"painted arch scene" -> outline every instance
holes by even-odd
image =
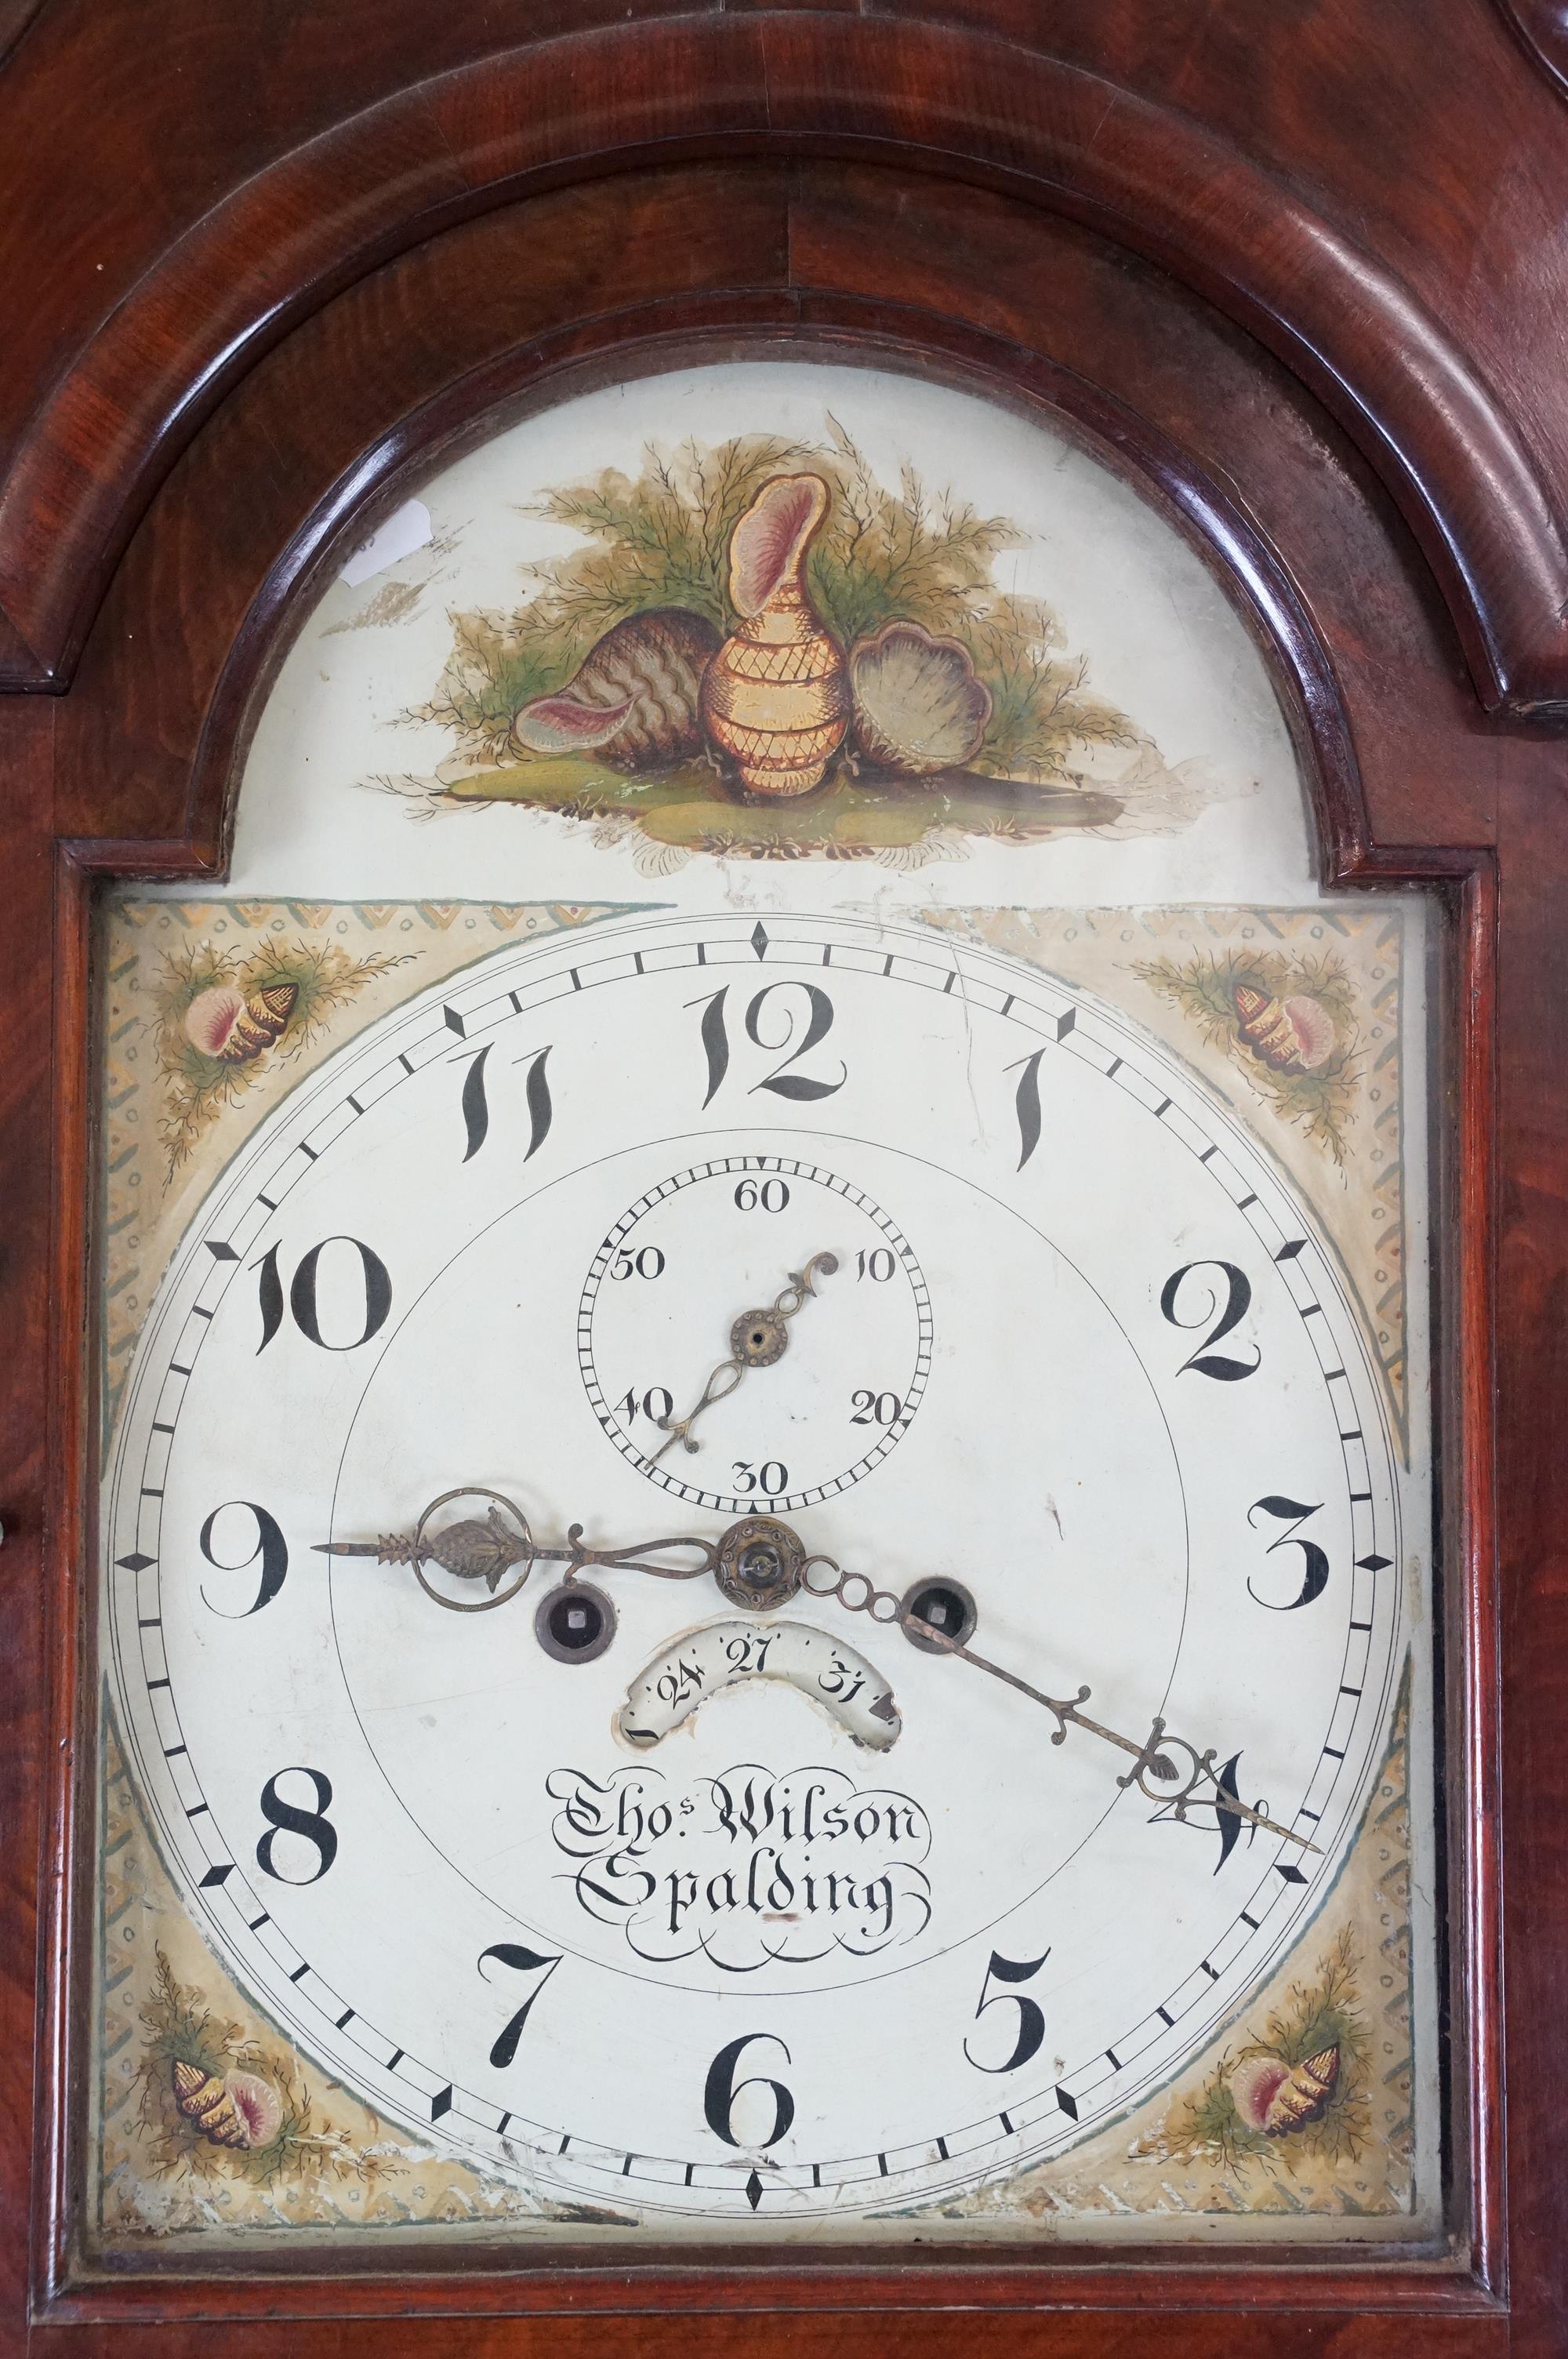
[[[1180,832],[1215,799],[1217,788],[1202,760],[1168,761],[1150,730],[1097,683],[1090,656],[1074,647],[1053,603],[1008,580],[1031,536],[903,462],[887,481],[830,409],[817,436],[762,432],[644,443],[637,473],[610,466],[546,488],[518,510],[571,536],[563,554],[518,561],[516,603],[496,609],[452,604],[447,661],[401,718],[443,730],[449,749],[432,777],[378,770],[361,783],[402,797],[418,816],[478,805],[514,805],[589,824],[602,842],[638,837],[645,852],[762,858],[871,857],[915,862],[967,838],[1031,845],[1065,832],[1114,836]]]

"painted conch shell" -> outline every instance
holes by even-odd
[[[703,741],[698,702],[701,681],[719,642],[719,630],[706,618],[681,607],[650,608],[621,620],[599,639],[566,688],[521,706],[513,722],[513,735],[521,746],[539,754],[595,752],[617,768],[665,767],[701,753]]]
[[[221,2079],[193,2063],[178,2060],[172,2064],[172,2088],[178,2109],[202,2136],[216,2144],[242,2149],[266,2145],[276,2134],[282,2120],[282,2106],[276,2090],[257,2074],[236,2071]]]
[[[192,999],[182,1022],[188,1038],[203,1054],[236,1064],[252,1060],[281,1036],[291,1016],[297,995],[297,985],[283,982],[246,994],[231,982],[211,984]]]
[[[1324,1063],[1336,1047],[1336,1034],[1333,1020],[1318,1000],[1307,995],[1293,995],[1281,1002],[1252,984],[1236,983],[1232,995],[1239,1023],[1240,1037],[1252,1052],[1276,1070],[1288,1072],[1311,1071]]]
[[[1274,2055],[1246,2058],[1230,2073],[1229,2088],[1237,2112],[1249,2126],[1276,2137],[1303,2128],[1323,2114],[1338,2080],[1340,2055],[1337,2045],[1322,2050],[1293,2067]]]
[[[991,716],[991,694],[976,675],[968,652],[957,640],[935,636],[913,622],[893,620],[874,636],[857,641],[849,658],[857,747],[878,768],[911,777],[965,767],[979,749]]]
[[[710,663],[702,683],[701,713],[711,740],[735,761],[746,788],[758,795],[780,798],[805,794],[819,784],[846,734],[850,712],[848,673],[843,651],[811,603],[805,578],[806,551],[829,510],[829,486],[814,473],[770,478],[735,527],[730,547],[730,590],[741,622]]]

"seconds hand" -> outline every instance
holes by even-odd
[[[685,1419],[663,1418],[656,1421],[667,1438],[645,1462],[654,1465],[678,1440],[687,1451],[695,1453],[701,1445],[690,1438],[690,1430],[706,1409],[735,1390],[749,1368],[771,1365],[783,1356],[789,1343],[788,1323],[815,1293],[814,1277],[833,1275],[839,1266],[836,1254],[824,1252],[812,1256],[801,1272],[790,1274],[789,1284],[768,1307],[745,1310],[730,1325],[730,1355],[717,1364],[708,1375],[700,1397]]]

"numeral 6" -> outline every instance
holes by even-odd
[[[780,2046],[786,2064],[792,2061],[789,2049],[776,2034],[742,2035],[720,2049],[710,2065],[705,2083],[703,2108],[706,2121],[719,2137],[733,2147],[743,2143],[731,2125],[735,2101],[749,2088],[765,2088],[771,2093],[774,2107],[773,2126],[765,2137],[745,2139],[747,2147],[771,2147],[785,2136],[794,2121],[795,2107],[792,2093],[782,2082],[759,2074],[736,2082],[735,2071],[747,2047],[763,2041]]]

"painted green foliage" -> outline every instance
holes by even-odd
[[[159,1131],[171,1177],[220,1110],[241,1102],[267,1061],[291,1059],[318,1037],[328,1019],[374,976],[408,962],[408,957],[378,952],[355,960],[336,944],[313,944],[300,940],[218,950],[209,941],[189,942],[165,957],[155,999],[157,1013],[156,1058],[166,1093]]]
[[[1287,2001],[1270,2015],[1259,2038],[1224,2051],[1196,2096],[1179,2108],[1165,2126],[1164,2140],[1175,2153],[1214,2154],[1229,2172],[1244,2172],[1249,2165],[1290,2172],[1295,2154],[1355,2160],[1371,2134],[1367,2083],[1371,2048],[1357,1993],[1358,1960],[1352,1933],[1347,1928],[1318,1962],[1312,1979],[1292,1984]]]
[[[762,855],[896,853],[939,829],[1029,842],[1067,828],[1113,828],[1136,803],[1140,827],[1185,823],[1203,804],[1199,783],[1168,769],[1146,732],[1091,686],[1087,659],[1065,651],[1060,620],[1046,603],[998,586],[996,560],[1025,539],[1016,525],[947,494],[934,496],[910,467],[888,488],[850,438],[829,416],[821,441],[752,433],[717,445],[649,446],[637,476],[613,470],[547,492],[525,511],[580,535],[579,549],[520,569],[526,594],[513,610],[455,612],[451,654],[432,694],[406,717],[448,730],[453,749],[437,781],[384,776],[364,782],[406,796],[421,809],[502,799],[643,833],[665,847]],[[787,806],[752,794],[697,711],[699,683],[712,652],[746,624],[734,598],[734,536],[780,490],[803,482],[824,487],[826,506],[803,557],[805,596],[837,650],[853,707],[847,731],[817,785]],[[647,634],[633,652],[644,676],[687,669],[679,692],[690,722],[640,761],[554,737],[519,719],[547,702],[563,714],[596,665],[613,671],[639,620]],[[900,726],[920,738],[920,759],[898,761]],[[606,701],[611,691],[593,680],[588,698]],[[685,643],[666,644],[673,619]]]
[[[1254,1090],[1283,1119],[1298,1125],[1337,1163],[1344,1159],[1346,1125],[1353,1119],[1359,1060],[1354,984],[1342,961],[1332,952],[1312,955],[1249,948],[1217,957],[1200,953],[1184,962],[1164,958],[1133,963],[1131,972],[1195,1022],[1206,1042],[1225,1049]]]
[[[197,1988],[178,1982],[160,1948],[152,1994],[140,2014],[145,2043],[138,2070],[141,2122],[147,2135],[151,2167],[160,2177],[234,2175],[263,2188],[288,2179],[303,2183],[351,2180],[371,2186],[402,2167],[395,2150],[357,2147],[345,2131],[317,2116],[311,2093],[297,2080],[291,2058],[246,2038],[240,2024],[219,2019],[202,2004]]]

